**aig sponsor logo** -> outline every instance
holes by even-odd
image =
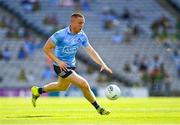
[[[65,46],[63,49],[63,53],[70,54],[75,53],[77,51],[78,47],[76,46]]]

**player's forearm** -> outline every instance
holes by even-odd
[[[89,53],[90,57],[94,60],[93,61],[100,65],[104,65],[105,64],[102,59],[99,55],[95,50],[94,50]]]
[[[50,50],[44,49],[45,54],[52,60],[57,63],[59,62],[57,61],[60,61],[54,54],[52,50]]]

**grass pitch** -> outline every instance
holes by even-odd
[[[111,114],[107,116],[103,116],[99,115],[93,107],[83,98],[49,98],[41,97],[37,103],[37,107],[33,108],[30,98],[0,98],[0,125],[11,124],[23,124],[30,125],[28,124],[41,125],[50,125],[54,124],[63,125],[135,125],[180,125],[180,98],[121,98],[115,101],[111,101],[104,98],[99,98],[98,101],[102,106],[110,110]]]

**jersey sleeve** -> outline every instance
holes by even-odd
[[[82,41],[82,45],[83,47],[87,47],[89,45],[89,41],[87,36],[85,35],[87,34],[83,34],[84,36]]]
[[[62,41],[62,36],[60,32],[55,32],[50,38],[55,45],[57,45],[61,42],[59,41]]]

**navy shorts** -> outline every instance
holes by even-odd
[[[68,77],[71,73],[72,75],[72,70],[75,70],[75,67],[67,67],[67,71],[61,70],[63,71],[61,71],[59,66],[53,65],[54,69],[54,70],[58,76],[63,77],[61,78],[65,78]]]

